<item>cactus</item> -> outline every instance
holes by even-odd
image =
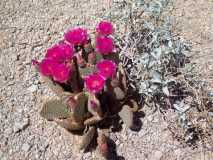
[[[61,100],[54,99],[49,101],[48,101],[44,103],[43,107],[40,113],[40,115],[48,120],[54,120],[56,118],[67,118],[69,117],[71,113],[70,113],[68,108],[67,106],[63,104]]]
[[[96,54],[96,62],[97,62],[103,59],[103,56],[100,54]]]
[[[81,68],[79,70],[82,77],[87,77],[85,76],[89,75],[95,71],[95,67],[93,66],[89,66],[91,67]]]
[[[50,77],[42,76],[42,78],[44,81],[48,86],[56,95],[60,97],[61,95],[62,93],[63,95],[64,90],[62,86],[61,86],[56,82],[53,81]]]
[[[92,115],[93,116],[89,118],[83,123],[86,125],[91,125],[96,123],[103,119],[103,115],[102,110],[100,106],[100,102],[94,94],[90,93],[88,95],[88,107],[87,105],[88,110]]]
[[[75,121],[71,116],[70,118],[62,119],[54,119],[54,121],[62,127],[70,131],[77,131],[82,130],[84,129],[84,125],[81,123],[77,121]]]
[[[73,117],[74,117],[76,121],[82,121],[86,116],[87,111],[86,106],[87,99],[88,99],[85,93],[83,92],[81,93],[80,93],[76,96],[77,104],[73,112]]]
[[[96,59],[96,53],[95,52],[91,52],[90,54],[89,52],[88,59],[88,63],[92,65],[96,65],[95,64],[97,60]]]
[[[105,34],[105,32],[98,31],[96,39],[96,48],[93,47],[91,40],[84,29],[78,28],[65,34],[65,42],[61,42],[49,50],[45,57],[43,64],[36,61],[35,65],[39,72],[41,72],[43,78],[48,87],[58,96],[59,100],[55,99],[45,102],[41,111],[40,115],[48,120],[54,121],[59,125],[69,131],[84,131],[79,149],[85,150],[94,138],[96,133],[98,134],[97,141],[99,150],[104,157],[107,157],[109,152],[108,139],[108,135],[103,132],[104,131],[99,129],[106,125],[106,119],[113,115],[119,115],[128,128],[133,125],[133,112],[137,112],[138,108],[137,103],[127,97],[127,79],[121,63],[118,64],[118,54],[113,53],[115,50],[115,46],[113,40],[110,36],[103,35],[99,36],[99,34]],[[77,39],[72,37],[73,35],[78,37]]]
[[[107,157],[109,153],[108,139],[106,135],[101,131],[98,132],[97,142],[99,151],[103,157],[107,158]]]
[[[121,100],[125,98],[125,94],[123,90],[122,92],[122,89],[119,87],[115,87],[113,90],[114,93],[117,100]]]
[[[84,135],[82,141],[80,145],[80,149],[79,147],[80,150],[84,149],[85,150],[91,142],[94,137],[96,130],[96,128],[94,127],[90,127],[86,133]]]

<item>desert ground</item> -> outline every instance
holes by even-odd
[[[40,110],[43,102],[53,94],[44,83],[37,72],[31,64],[31,59],[41,59],[44,55],[46,49],[63,37],[63,33],[69,28],[78,25],[84,26],[91,30],[94,28],[114,2],[109,0],[41,0],[1,0],[0,3],[0,160],[81,160],[102,159],[97,151],[88,152],[83,154],[79,152],[76,146],[78,142],[78,136],[70,134],[59,126],[52,122],[48,122],[39,115]],[[202,147],[194,148],[187,146],[183,147],[178,141],[174,139],[168,129],[168,125],[159,112],[152,113],[149,109],[144,109],[145,115],[141,117],[142,126],[140,131],[136,132],[129,130],[124,127],[122,131],[110,134],[111,139],[115,142],[117,151],[117,159],[134,160],[209,160],[213,157],[213,152],[204,152]],[[202,74],[202,78],[208,81],[213,88],[213,2],[209,0],[177,0],[174,4],[174,10],[172,15],[176,23],[174,32],[188,41],[192,44],[191,60],[197,64],[197,71]],[[119,20],[114,22],[115,26],[119,24]]]

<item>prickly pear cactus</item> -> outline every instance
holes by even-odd
[[[133,116],[134,112],[126,103],[131,100],[126,96],[128,93],[126,74],[118,58],[118,49],[115,44],[112,34],[114,33],[114,29],[111,23],[106,21],[101,21],[96,27],[95,46],[92,45],[92,40],[86,30],[82,28],[75,28],[70,30],[64,34],[64,39],[52,47],[48,49],[44,59],[41,62],[33,61],[35,66],[42,76],[45,83],[58,97],[58,99],[54,98],[44,103],[40,113],[43,118],[56,122],[59,125],[72,133],[76,131],[83,135],[79,149],[86,150],[92,141],[97,140],[99,150],[104,157],[107,157],[109,149],[107,139],[109,138],[99,129],[106,125],[110,127],[113,124],[109,124],[106,119],[112,116],[119,115],[127,127],[131,127],[133,123]],[[98,138],[95,140],[96,134],[97,132]]]
[[[86,94],[82,92],[82,94],[81,92],[78,96],[77,94],[77,100],[76,98],[77,103],[74,109],[73,116],[76,120],[77,121],[81,121],[85,117],[87,112],[88,112],[86,107],[88,98]]]
[[[40,113],[40,115],[48,120],[53,120],[57,118],[68,118],[71,114],[67,106],[63,104],[61,100],[53,99],[54,100],[50,100],[44,103],[43,107]]]
[[[81,142],[80,147],[81,151],[83,148],[85,150],[89,145],[93,139],[95,135],[96,131],[96,128],[94,127],[90,127],[88,130],[83,136],[82,142]]]

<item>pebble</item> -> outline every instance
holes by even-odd
[[[173,152],[178,156],[182,154],[182,150],[178,148],[179,149],[177,149]]]
[[[29,87],[28,90],[29,91],[32,93],[36,92],[37,90],[37,85],[33,85]]]
[[[22,150],[26,152],[28,152],[29,151],[31,147],[28,143],[24,143],[22,146]]]
[[[5,129],[4,133],[6,136],[10,136],[11,133],[12,135],[12,129],[10,128],[6,128],[8,129]]]
[[[155,151],[152,155],[151,153],[151,157],[148,159],[153,160],[161,160],[161,159],[163,155],[164,154],[160,151]]]
[[[29,124],[29,120],[30,119],[26,118],[24,119],[20,122],[15,122],[13,129],[14,132],[16,133],[26,128]]]
[[[148,121],[151,122],[152,122],[154,118],[153,115],[149,115],[147,118]]]
[[[83,158],[83,159],[88,160],[86,159],[91,159],[92,154],[90,153],[92,152],[86,152],[88,153],[84,153]]]
[[[141,129],[143,130],[141,130],[138,132],[138,136],[141,137],[145,136],[146,134],[145,130]]]
[[[120,140],[116,140],[115,143],[117,147],[120,143]]]

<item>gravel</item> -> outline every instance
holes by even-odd
[[[14,132],[16,133],[25,129],[29,124],[29,119],[28,118],[24,118],[23,120],[17,122],[17,120],[15,123],[13,129]]]
[[[22,160],[26,159],[35,160],[74,160],[83,159],[87,160],[94,159],[101,159],[97,151],[89,152],[81,155],[76,146],[78,142],[79,136],[72,135],[52,122],[48,122],[40,117],[39,112],[44,101],[54,94],[44,85],[39,75],[31,65],[31,59],[41,59],[46,49],[62,38],[64,31],[71,27],[78,25],[86,26],[90,29],[94,29],[94,25],[99,21],[110,5],[111,1],[107,0],[100,1],[98,0],[44,0],[40,1],[30,0],[1,0],[0,3],[0,96],[0,160]],[[133,159],[138,160],[156,160],[160,159],[181,160],[183,159],[192,160],[196,159],[196,155],[200,154],[199,150],[193,150],[188,147],[182,149],[180,143],[174,140],[167,128],[167,124],[163,123],[163,117],[158,112],[141,118],[142,123],[141,130],[137,132],[132,131],[124,127],[121,131],[110,134],[112,140],[116,143],[117,155],[120,159],[124,159],[129,160]],[[213,4],[210,2],[203,6],[204,10]],[[203,1],[190,2],[193,3],[203,4]],[[146,113],[151,109],[145,108],[142,110]],[[207,23],[213,22],[210,18]],[[190,3],[185,1],[180,0],[183,3]],[[177,4],[177,8],[182,5]],[[198,11],[202,9],[197,7]]]

